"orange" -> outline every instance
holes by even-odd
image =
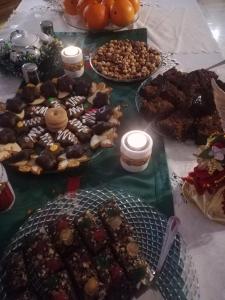
[[[115,0],[102,0],[102,2],[108,9],[110,11]]]
[[[77,4],[78,0],[64,0],[64,9],[66,13],[72,15],[76,15],[77,13]]]
[[[83,12],[86,6],[94,1],[92,0],[78,0],[77,6],[77,10],[78,14],[82,16],[83,14]]]
[[[121,27],[129,25],[134,19],[135,15],[134,7],[133,6],[129,0],[115,0],[115,1],[110,11],[110,16],[112,23],[116,25]]]
[[[133,6],[135,13],[135,14],[139,11],[140,7],[140,0],[129,0]]]
[[[103,4],[96,1],[92,3],[87,5],[84,10],[83,13],[84,18],[87,25],[89,29],[94,30],[100,30],[104,28],[108,23],[109,19],[109,13],[107,7]]]

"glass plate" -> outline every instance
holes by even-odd
[[[94,71],[96,73],[100,76],[108,80],[116,82],[123,82],[128,83],[142,81],[146,79],[147,77],[136,78],[132,79],[124,79],[120,80],[115,78],[113,78],[103,74],[97,70],[94,66],[92,62],[93,56],[94,58],[95,53],[90,53],[89,62],[91,67]],[[161,67],[163,64],[163,55],[161,54],[160,53],[161,59],[160,63],[158,67],[151,75],[152,76],[159,71]]]
[[[114,31],[118,31],[122,29],[128,28],[137,21],[139,17],[139,13],[136,14],[134,19],[133,22],[128,25],[129,26],[121,27],[117,26],[111,23],[104,28],[104,29],[96,31],[92,30],[89,29],[85,23],[83,18],[78,15],[70,15],[66,13],[64,13],[63,16],[64,21],[69,25],[77,29],[83,30],[86,31],[101,32]]]
[[[6,258],[12,251],[20,246],[23,240],[26,235],[33,234],[39,229],[53,220],[58,216],[66,213],[71,215],[71,219],[88,209],[96,211],[98,207],[103,205],[105,201],[112,199],[116,201],[130,223],[134,226],[136,238],[143,254],[152,267],[155,268],[157,264],[167,223],[166,217],[155,209],[143,202],[139,198],[129,194],[123,190],[102,188],[104,189],[98,189],[80,190],[74,195],[64,195],[52,202],[50,202],[43,208],[36,211],[20,228],[5,251],[4,255],[0,263],[0,300],[6,300],[7,298],[2,281],[4,277],[3,266]],[[156,279],[156,289],[152,289],[139,299],[149,299],[149,295],[157,295],[157,297],[151,299],[186,300],[196,300],[200,299],[198,281],[192,260],[187,251],[184,242],[178,234],[171,249],[161,272]]]

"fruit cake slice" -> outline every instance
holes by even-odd
[[[82,236],[85,243],[91,252],[95,254],[97,253],[106,246],[108,242],[108,238],[106,230],[104,229],[101,221],[99,218],[89,211],[87,211],[77,219],[75,220],[75,224],[80,232]]]

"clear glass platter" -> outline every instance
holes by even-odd
[[[153,269],[156,267],[159,256],[166,227],[167,221],[166,217],[155,209],[145,203],[139,198],[129,194],[123,190],[102,188],[104,189],[97,189],[81,190],[74,195],[64,195],[49,203],[44,207],[36,211],[20,228],[5,251],[0,263],[0,300],[7,300],[6,293],[3,284],[4,273],[3,268],[4,263],[7,257],[12,251],[21,246],[24,237],[28,235],[33,234],[39,229],[55,219],[59,215],[67,213],[72,219],[88,209],[94,211],[105,202],[111,199],[117,200],[116,201],[128,220],[133,226],[135,230],[135,235],[143,254]],[[195,269],[181,236],[177,235],[175,242],[169,253],[164,266],[161,272],[156,279],[154,290],[152,288],[139,298],[141,300],[151,299],[157,300],[161,299],[176,300],[196,300],[200,299],[199,292],[199,287]]]
[[[78,15],[70,15],[66,13],[64,13],[63,16],[64,21],[70,26],[80,30],[88,31],[93,31],[91,30],[89,29],[85,23],[83,18]],[[137,13],[134,18],[134,19],[131,24],[127,25],[129,26],[121,27],[117,26],[111,23],[104,28],[104,29],[98,31],[94,31],[92,32],[96,32],[119,31],[119,30],[127,28],[131,26],[137,21],[139,17],[139,13]]]

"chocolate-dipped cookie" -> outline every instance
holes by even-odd
[[[26,112],[26,116],[28,117],[32,117],[39,116],[44,117],[48,109],[48,107],[46,106],[37,105],[35,106],[31,106],[27,108]]]
[[[88,142],[86,141],[90,140],[92,132],[91,128],[85,125],[83,125],[81,121],[77,119],[72,119],[74,120],[69,120],[68,124],[68,128],[76,135],[81,142]]]
[[[83,80],[77,80],[74,82],[73,89],[76,95],[83,96],[87,97],[89,94],[90,89],[91,85],[91,82],[90,82],[86,80],[85,81]]]
[[[77,145],[68,146],[66,149],[66,156],[68,159],[73,158],[77,158],[81,157],[84,154],[85,150],[84,152],[84,147],[80,144],[75,144]]]
[[[25,127],[31,128],[36,126],[43,125],[44,123],[44,118],[39,116],[36,117],[22,121]]]
[[[13,128],[15,127],[18,120],[18,118],[14,113],[10,112],[3,112],[5,113],[0,113],[0,127],[8,127]]]
[[[46,150],[43,150],[40,155],[37,157],[36,162],[37,164],[45,170],[51,170],[55,168],[57,164],[57,162],[55,156],[53,154]]]
[[[56,142],[60,143],[61,145],[66,146],[77,144],[79,143],[78,139],[70,130],[66,129],[65,130],[61,130],[57,132],[56,137]]]
[[[96,120],[99,121],[108,121],[110,118],[112,114],[112,108],[108,105],[104,105],[106,106],[103,106],[97,110],[96,115]]]
[[[96,123],[92,128],[93,132],[98,135],[102,134],[105,131],[110,130],[108,129],[112,128],[112,125],[110,123],[102,121],[98,122],[97,121],[97,125]]]
[[[25,149],[23,150],[19,152],[18,152],[11,157],[7,160],[7,163],[12,164],[19,163],[17,162],[24,161],[28,161],[30,157],[30,156],[33,152],[33,150],[29,149]]]
[[[42,146],[47,148],[53,145],[54,144],[54,140],[51,134],[47,132],[45,133],[44,134],[40,136],[39,140],[39,144]]]
[[[86,98],[82,96],[73,96],[69,98],[65,101],[65,106],[68,107],[75,107],[85,102]]]
[[[74,80],[67,75],[64,75],[59,78],[58,79],[57,84],[58,90],[62,92],[66,92],[71,93],[73,90]]]
[[[19,96],[15,96],[14,98],[10,99],[7,100],[6,105],[6,110],[13,112],[17,114],[21,113],[25,107],[26,106],[24,102],[23,102]]]
[[[16,138],[15,133],[12,129],[8,128],[2,128],[4,129],[0,129],[0,144],[3,144],[12,143],[16,142]]]
[[[99,92],[98,92],[93,100],[93,106],[97,108],[100,108],[101,107],[109,104],[109,95],[105,93]]]
[[[84,107],[81,103],[81,105],[74,107],[70,107],[67,112],[69,118],[77,118],[81,116],[84,113],[85,109],[84,111]]]
[[[94,109],[95,110],[91,110],[85,113],[81,118],[81,120],[83,124],[88,126],[91,127],[95,124],[96,124],[96,110]]]
[[[58,93],[55,85],[51,80],[47,81],[41,85],[40,89],[41,95],[45,97],[47,100],[50,97],[56,97]]]

